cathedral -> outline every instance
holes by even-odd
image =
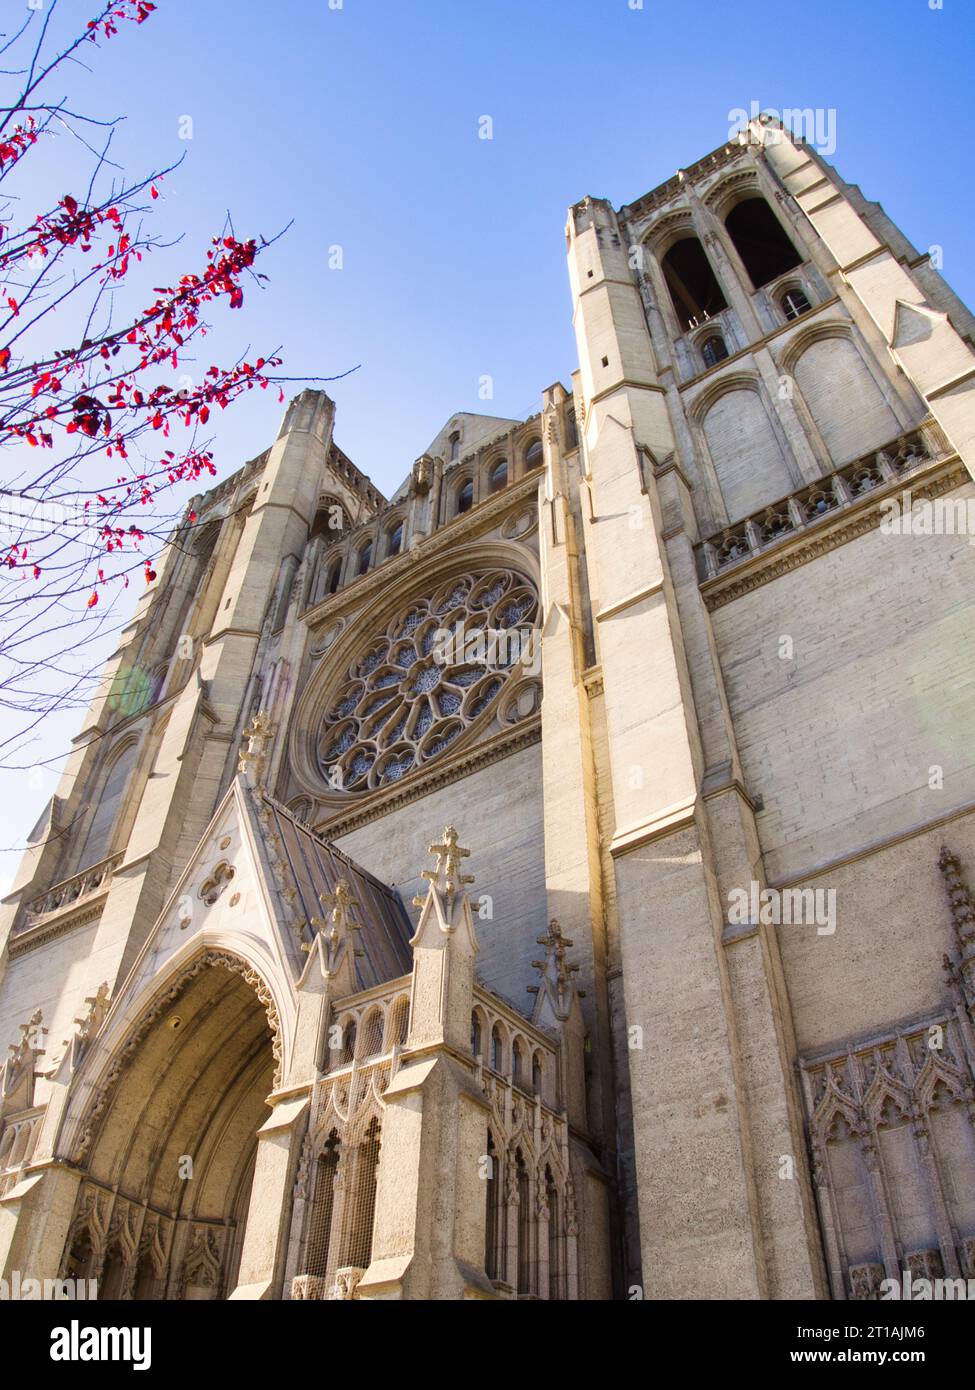
[[[290,401],[275,442],[189,506],[118,645],[0,914],[0,1278],[59,1281],[109,1300],[747,1300],[878,1299],[884,1279],[975,1279],[975,498],[975,318],[881,209],[772,118],[765,117],[629,205],[588,196],[570,209],[565,237],[579,370],[544,389],[530,419],[453,414],[387,499],[336,443],[334,402],[312,389]]]

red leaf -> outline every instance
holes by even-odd
[[[97,605],[98,601],[98,597],[97,592],[93,592],[90,597],[86,606],[90,609]]]

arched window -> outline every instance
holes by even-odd
[[[725,227],[756,289],[774,280],[801,263],[801,258],[773,212],[764,198],[755,196],[738,203],[725,218]]]
[[[680,324],[684,330],[697,326],[727,307],[724,295],[699,240],[694,236],[677,241],[664,256],[661,264]]]
[[[339,1157],[339,1141],[336,1131],[332,1130],[317,1161],[315,1169],[315,1182],[304,1272],[319,1277],[323,1277],[327,1274],[335,1191],[335,1180]]]
[[[158,701],[163,689],[168,671],[168,663],[163,662],[152,671],[148,705],[154,705]]]
[[[535,1095],[541,1095],[542,1089],[542,1062],[540,1054],[537,1052],[533,1055],[532,1066],[532,1090]]]
[[[341,1048],[338,1052],[338,1059],[333,1061],[331,1065],[339,1065],[346,1064],[352,1061],[355,1054],[357,1029],[354,1018],[350,1018],[343,1021],[341,1028]]]
[[[787,320],[793,320],[810,311],[811,306],[805,293],[799,288],[790,288],[781,296],[780,304]]]
[[[371,1256],[381,1132],[378,1120],[373,1116],[356,1154],[352,1208],[348,1241],[341,1260],[342,1265],[365,1270],[369,1266]]]
[[[341,558],[336,558],[331,564],[327,573],[326,592],[329,595],[336,593],[339,588],[342,564]]]
[[[728,349],[723,337],[718,333],[707,338],[703,344],[701,350],[702,357],[706,367],[712,367],[729,356]]]
[[[532,1284],[534,1264],[532,1245],[534,1229],[528,1170],[520,1148],[516,1153],[515,1165],[516,1169],[516,1185],[519,1202],[517,1220],[518,1251],[517,1270],[517,1293],[522,1294],[532,1293]]]
[[[336,540],[341,534],[345,525],[345,510],[337,500],[329,499],[320,505],[312,524],[308,540],[321,537],[330,542]]]
[[[567,430],[567,448],[570,450],[577,448],[579,444],[578,429],[575,409],[569,411],[566,418]]]
[[[409,1017],[409,998],[405,996],[397,1000],[391,1016],[389,1043],[390,1047],[405,1045],[408,1033]]]
[[[454,431],[449,437],[448,446],[449,444],[449,461],[454,462],[459,458],[461,437],[459,431]]]
[[[541,464],[543,457],[543,445],[541,440],[534,440],[529,446],[525,455],[525,467],[530,470]]]
[[[492,1134],[489,1129],[487,1145],[486,1211],[485,1234],[485,1271],[490,1279],[497,1280],[503,1278],[502,1261],[503,1220],[502,1194],[503,1186],[500,1162]]]
[[[520,1041],[516,1039],[512,1048],[512,1080],[514,1084],[521,1084],[523,1077],[523,1050]]]
[[[549,1299],[554,1300],[564,1299],[566,1295],[563,1273],[564,1265],[562,1256],[563,1238],[559,1194],[550,1167],[545,1168],[545,1179],[548,1214],[548,1227]]]
[[[469,478],[458,491],[456,509],[458,514],[464,513],[472,507],[473,503],[473,482]]]
[[[506,487],[508,479],[508,465],[506,460],[499,460],[491,469],[489,476],[489,491],[492,493],[502,490]]]
[[[499,1028],[496,1024],[492,1030],[489,1064],[494,1071],[499,1072],[503,1071],[503,1045],[501,1033]]]
[[[382,1051],[383,1037],[383,1014],[381,1009],[375,1006],[367,1015],[363,1023],[360,1035],[358,1054],[360,1058],[367,1058],[377,1055]]]
[[[471,1018],[471,1047],[472,1055],[476,1058],[480,1058],[482,1040],[480,1019],[477,1013],[473,1012]]]
[[[78,860],[79,871],[107,858],[113,851],[113,833],[122,803],[123,797],[138,757],[138,745],[132,741],[111,763],[105,776],[91,816],[91,820]]]
[[[402,547],[403,535],[403,526],[402,522],[398,522],[388,531],[387,548],[387,555],[391,557],[399,554]]]
[[[369,569],[371,563],[372,553],[372,546],[371,542],[367,542],[360,550],[358,554],[358,559],[357,574],[360,576],[365,574]]]

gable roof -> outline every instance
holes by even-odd
[[[382,882],[318,835],[273,798],[265,794],[261,798],[284,848],[278,854],[279,863],[291,877],[300,903],[299,910],[306,920],[324,915],[320,897],[332,894],[339,879],[344,878],[350,883],[353,898],[360,909],[358,917],[361,928],[355,935],[357,987],[367,989],[409,973],[413,965],[412,951],[409,945],[413,930],[409,916],[397,891]]]

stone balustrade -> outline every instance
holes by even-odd
[[[66,911],[87,899],[106,891],[112,876],[124,857],[122,853],[118,853],[53,886],[44,893],[27,904],[25,913],[16,930],[25,931],[58,913]]]
[[[884,447],[854,461],[713,535],[697,545],[699,576],[702,582],[724,574],[731,567],[754,557],[788,537],[804,531],[854,504],[865,495],[894,481],[905,478],[949,451],[934,429],[925,428],[902,436]]]

